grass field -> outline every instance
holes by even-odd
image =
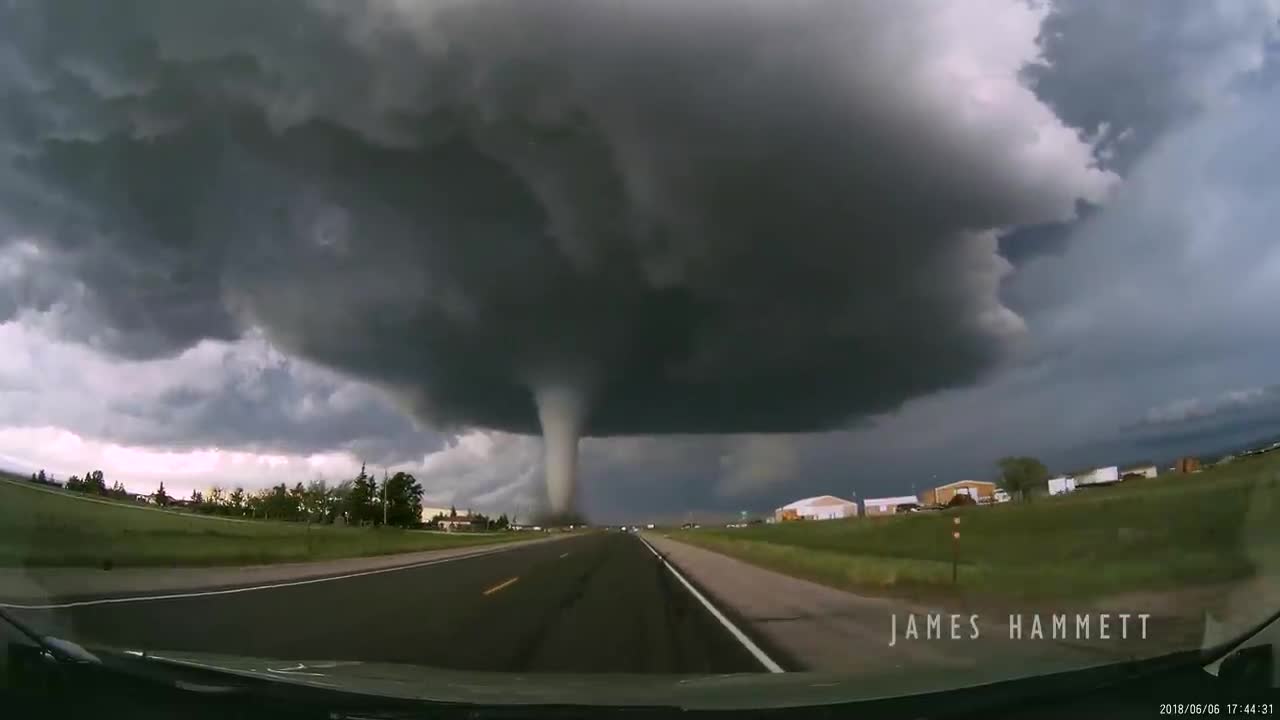
[[[1246,579],[1266,565],[1268,573],[1280,573],[1280,453],[1242,460],[1193,475],[1170,475],[1019,503],[881,518],[786,523],[735,529],[711,528],[670,532],[671,537],[783,572],[841,588],[877,594],[915,597],[1090,598],[1125,592],[1182,588]],[[952,531],[960,530],[958,582],[952,585]]]
[[[58,489],[45,489],[29,483],[0,479],[0,567],[31,566],[100,566],[107,560],[115,566],[183,566],[242,565],[356,557],[523,540],[523,533],[455,534],[428,533],[385,529],[307,526],[299,523],[236,520],[193,515],[124,503],[90,500]]]

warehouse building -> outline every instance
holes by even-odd
[[[967,495],[977,503],[985,503],[992,502],[997,488],[996,484],[992,482],[971,480],[964,480],[946,484],[920,493],[918,501],[921,506],[928,507],[947,506],[956,495]]]
[[[859,517],[858,506],[856,502],[829,495],[822,495],[798,500],[776,509],[774,513],[775,520],[780,521],[805,520],[826,520]]]
[[[900,512],[899,508],[917,508],[919,504],[917,496],[896,496],[894,497],[876,498],[864,500],[865,513],[867,517],[890,515]]]

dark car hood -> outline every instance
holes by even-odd
[[[328,690],[399,699],[481,705],[559,705],[665,707],[713,710],[814,706],[927,694],[1017,681],[1019,675],[1008,668],[986,668],[958,674],[952,669],[906,671],[899,667],[886,667],[883,672],[861,673],[855,676],[805,672],[702,675],[579,674],[471,672],[413,665],[334,660],[288,661],[181,651],[125,651],[130,656],[197,669]]]

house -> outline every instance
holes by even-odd
[[[775,510],[774,517],[779,521],[788,521],[805,519],[816,520],[826,520],[859,517],[858,507],[856,502],[829,495],[824,495],[797,500]]]
[[[1158,474],[1157,466],[1153,464],[1143,464],[1125,468],[1120,471],[1120,477],[1124,479],[1132,476],[1148,478],[1156,478]]]
[[[921,506],[930,507],[947,506],[956,495],[967,495],[978,503],[992,502],[997,488],[996,484],[992,482],[971,480],[962,480],[939,486],[920,493],[918,502]]]
[[[919,506],[919,499],[915,496],[895,496],[891,497],[864,499],[865,516],[869,517],[896,514],[900,508],[915,508]]]
[[[424,506],[420,515],[422,523],[428,523],[434,518],[438,516],[450,516],[450,508],[432,507]]]
[[[452,517],[447,516],[439,520],[437,524],[439,529],[451,532],[458,530],[468,530],[472,529],[473,523],[473,516],[460,514]]]
[[[1201,463],[1199,459],[1195,457],[1182,457],[1177,460],[1174,467],[1175,471],[1181,473],[1191,473],[1198,472],[1201,468]]]

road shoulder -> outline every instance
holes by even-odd
[[[947,608],[926,606],[897,599],[865,597],[755,566],[743,561],[663,537],[661,533],[645,533],[645,539],[717,604],[745,623],[744,629],[778,650],[803,671],[855,673],[883,673],[886,669],[935,670],[969,681],[989,681],[1029,674],[1056,671],[1095,665],[1119,658],[1086,648],[1049,641],[1010,640],[1006,629],[984,622],[978,638],[971,638],[967,612],[962,616],[960,640],[947,637],[911,640],[904,637],[906,616],[951,615]]]

